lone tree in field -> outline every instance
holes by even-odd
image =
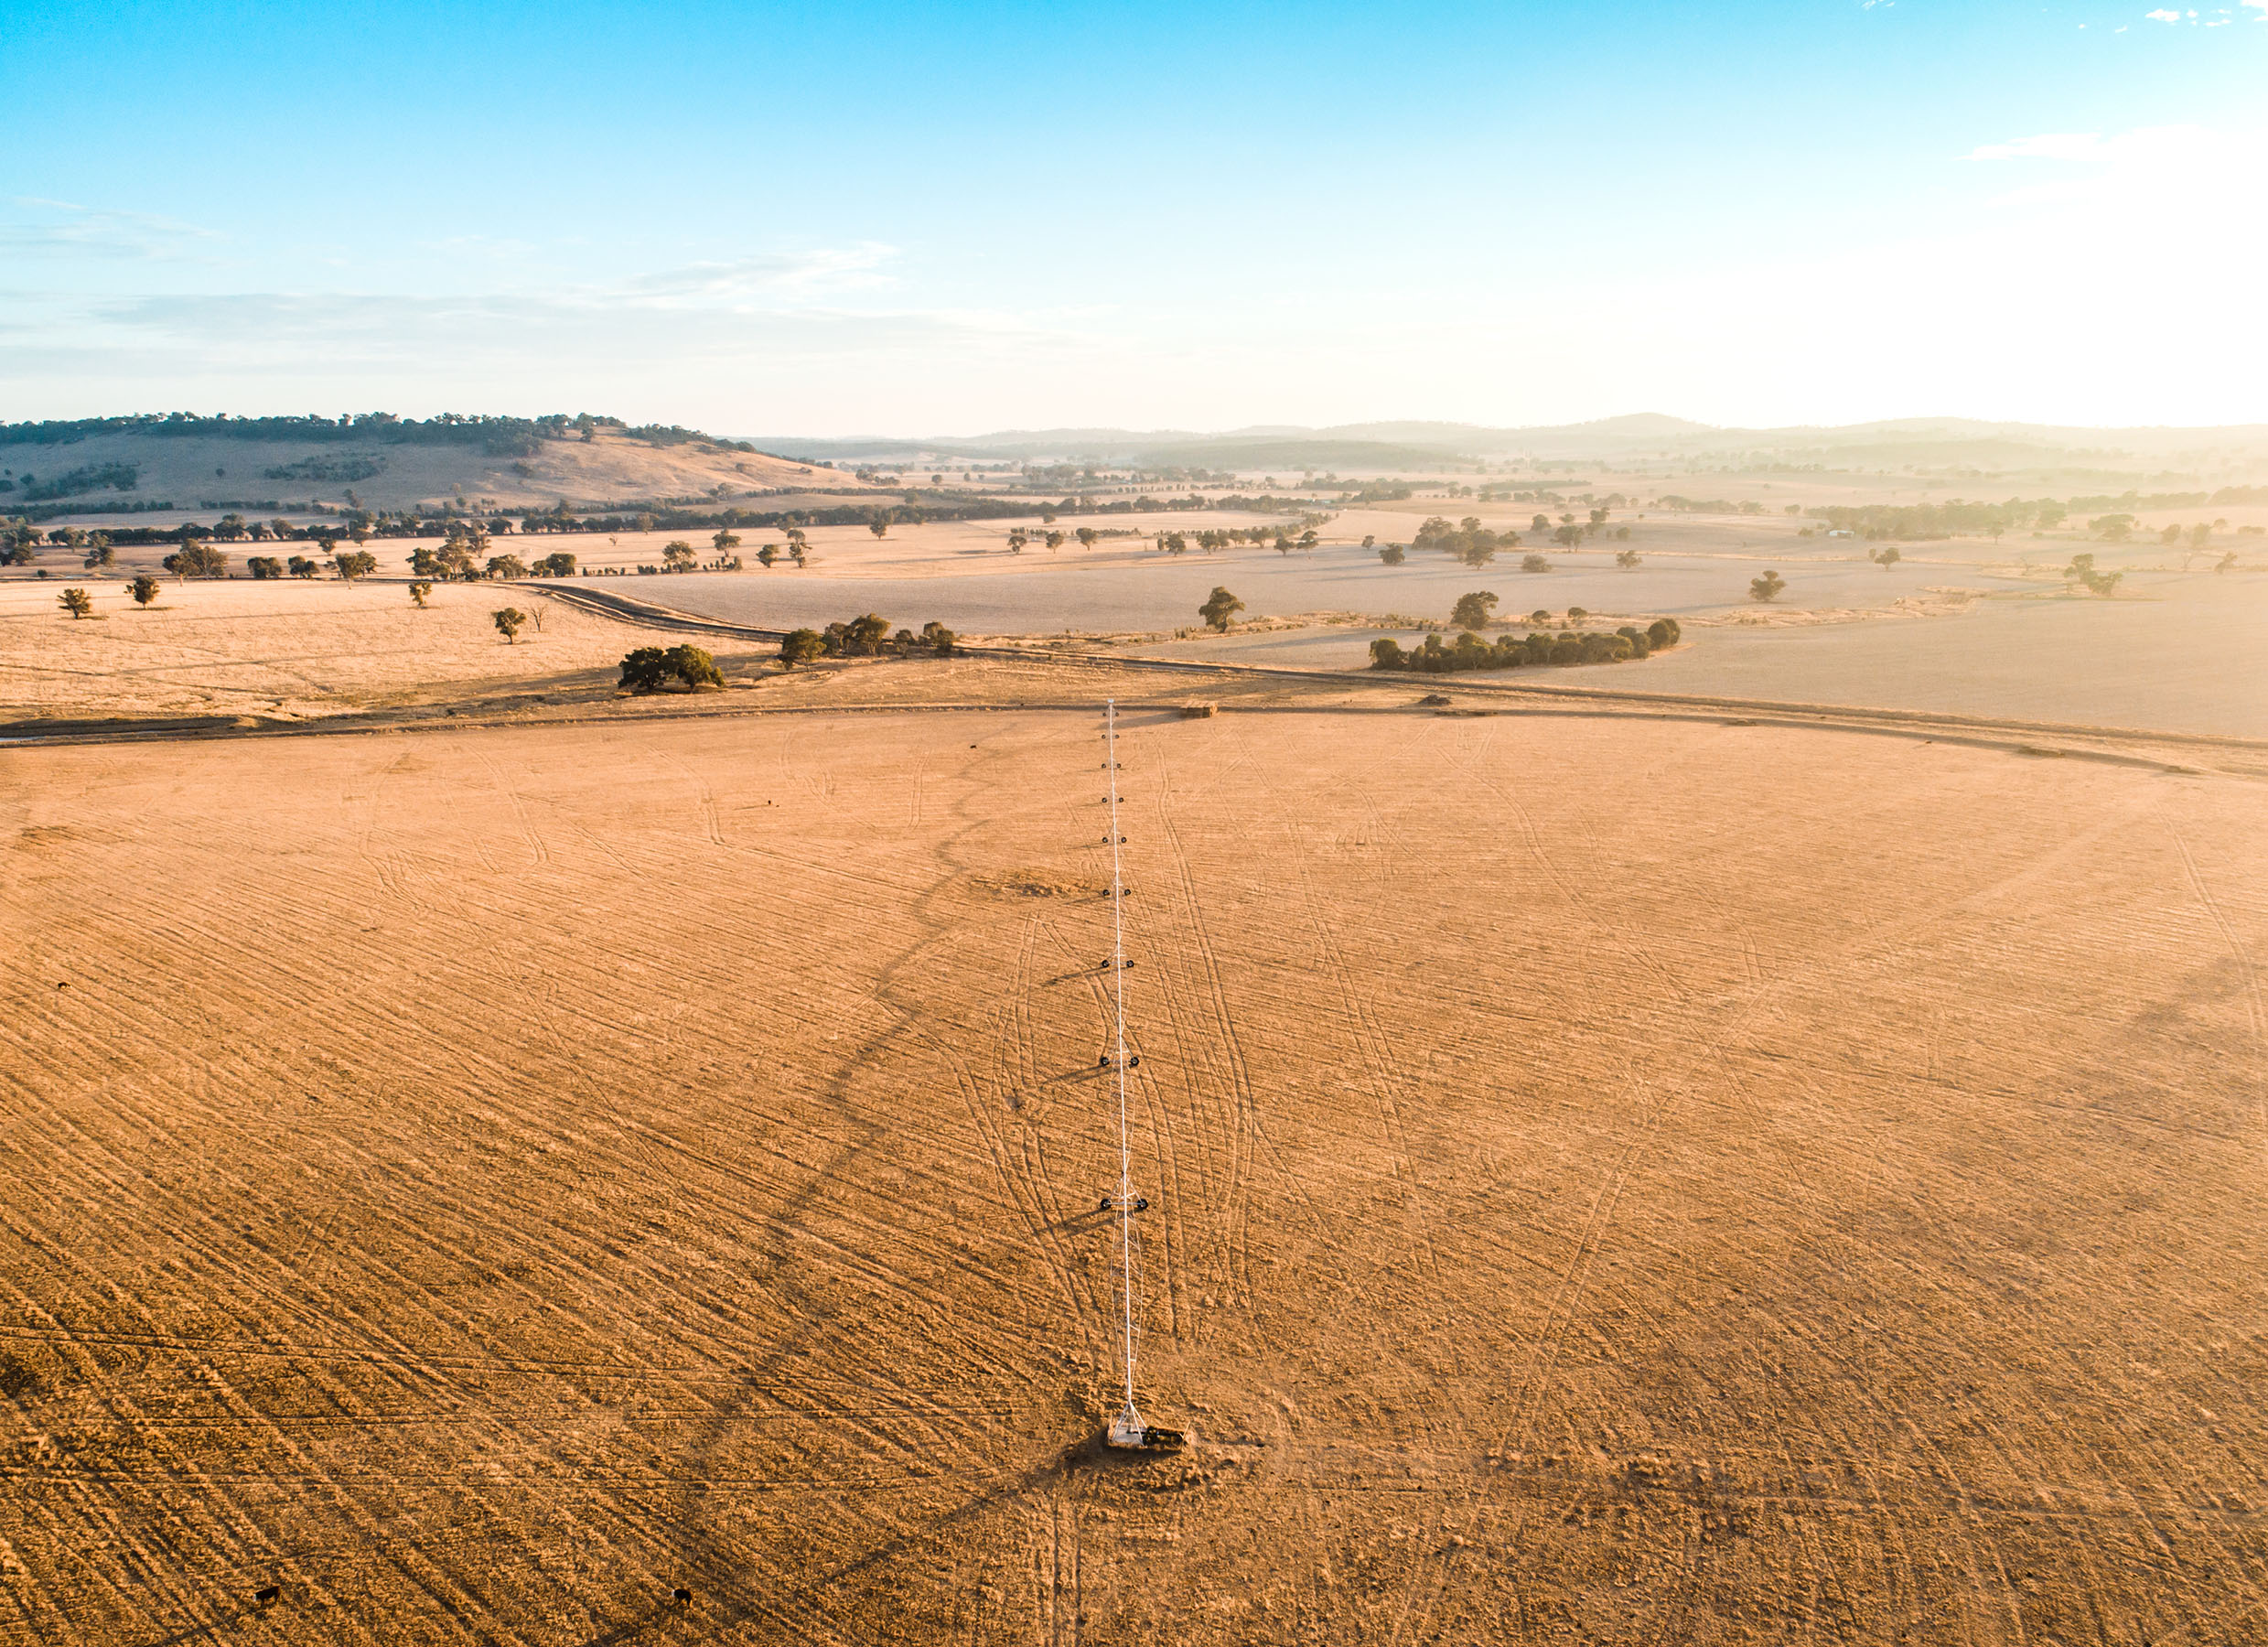
[[[350,583],[356,578],[371,575],[377,570],[378,564],[376,556],[369,552],[357,550],[337,553],[333,558],[333,563],[342,579]]]
[[[740,546],[741,541],[739,536],[726,530],[720,530],[712,536],[714,549],[720,554],[728,550]]]
[[[1539,628],[1546,628],[1552,625],[1552,613],[1546,608],[1535,608],[1529,616],[1528,622]]]
[[[414,581],[408,587],[408,591],[414,603],[419,609],[426,608],[433,586],[429,581]]]
[[[711,654],[696,646],[682,645],[666,650],[655,647],[640,648],[629,653],[621,661],[619,690],[640,694],[661,691],[672,679],[679,682],[689,691],[704,686],[723,687],[726,683]]]
[[[1244,609],[1244,603],[1223,587],[1216,587],[1208,599],[1198,609],[1207,625],[1218,632],[1224,632],[1231,627],[1236,613]]]
[[[776,545],[768,544],[760,547],[757,553],[757,557],[760,565],[768,570],[773,565],[779,555],[779,551]]]
[[[1075,534],[1082,549],[1091,550],[1097,540],[1099,535],[1096,530],[1091,527],[1081,527],[1076,530]]]
[[[160,582],[155,576],[145,573],[137,576],[125,588],[140,608],[146,608],[156,600],[161,591]]]
[[[1635,569],[1640,563],[1641,557],[1638,552],[1625,549],[1618,552],[1615,558],[1617,566],[1623,569]]]
[[[1768,570],[1761,576],[1752,579],[1749,586],[1749,596],[1752,600],[1762,603],[1774,601],[1786,587],[1785,581],[1774,570]]]
[[[869,522],[869,529],[873,535],[878,539],[886,537],[890,524],[889,513],[886,511],[877,511]]]
[[[791,670],[799,664],[813,661],[823,654],[824,641],[819,632],[807,627],[790,631],[783,637],[779,655],[785,669]]]
[[[1901,550],[1897,545],[1886,545],[1880,549],[1869,552],[1868,559],[1886,569],[1898,563],[1902,557]]]
[[[1477,631],[1485,627],[1489,620],[1499,597],[1492,592],[1484,590],[1467,593],[1459,597],[1453,608],[1452,622],[1461,629],[1469,631]]]
[[[1553,564],[1542,554],[1531,553],[1523,555],[1521,565],[1522,573],[1539,574],[1547,573],[1553,570]]]
[[[82,587],[66,588],[59,597],[59,604],[70,612],[74,620],[89,618],[93,614],[92,600],[88,591]]]
[[[492,611],[492,623],[510,643],[516,645],[517,633],[528,619],[528,615],[511,607]]]
[[[1382,563],[1388,565],[1398,565],[1405,563],[1406,557],[1405,546],[1396,544],[1389,544],[1377,548],[1377,553]]]

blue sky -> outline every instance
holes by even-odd
[[[1773,423],[1944,413],[2091,423],[2268,421],[2268,337],[2258,296],[2268,176],[2268,0],[2207,8],[1879,0],[1766,6],[988,6],[39,5],[0,2],[0,417],[141,409],[602,410],[744,433],[946,432],[1072,423],[1193,427],[1413,416],[1530,424],[1658,409],[1719,422]]]

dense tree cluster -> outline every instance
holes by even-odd
[[[893,632],[887,620],[871,612],[844,622],[831,623],[822,630],[799,629],[783,637],[779,656],[788,669],[823,657],[839,657],[930,654],[940,658],[953,656],[958,639],[953,630],[932,619],[919,633],[901,628]]]
[[[28,473],[18,475],[13,481],[0,480],[0,491],[21,487],[27,501],[39,501],[78,495],[102,489],[131,490],[139,487],[139,466],[130,462],[113,462],[96,465],[87,465],[42,479]]]
[[[1663,618],[1642,629],[1626,625],[1613,632],[1568,630],[1532,632],[1523,638],[1504,632],[1492,644],[1469,630],[1446,644],[1440,633],[1428,634],[1420,649],[1407,651],[1391,637],[1381,637],[1370,643],[1373,670],[1437,673],[1542,666],[1569,666],[1642,659],[1678,641],[1681,632],[1674,619]]]
[[[1482,526],[1479,517],[1468,515],[1454,525],[1442,516],[1432,516],[1422,522],[1413,540],[1413,546],[1422,550],[1435,550],[1449,554],[1471,567],[1488,565],[1499,549],[1518,548],[1522,541],[1517,532],[1497,533]]]
[[[711,653],[703,649],[687,644],[667,649],[645,647],[629,652],[620,662],[619,691],[641,694],[662,691],[672,680],[690,691],[704,686],[722,687],[726,684]],[[502,630],[504,613],[497,613],[498,626]]]

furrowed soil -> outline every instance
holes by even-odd
[[[1131,1081],[1142,1406],[1190,1436],[1178,1456],[1124,1458],[1095,1445],[1120,1392],[1115,1105],[1101,716],[1081,711],[820,713],[0,753],[0,1642],[2227,1642],[2268,1631],[2263,1296],[2268,812],[2257,780],[1787,727],[1233,705],[1207,720],[1138,711],[1123,732]]]

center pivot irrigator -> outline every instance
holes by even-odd
[[[1126,1449],[1171,1449],[1183,1444],[1182,1433],[1146,1424],[1136,1406],[1134,1283],[1134,1216],[1149,1205],[1146,1198],[1136,1198],[1132,1190],[1127,1104],[1127,1075],[1132,1063],[1126,1050],[1124,909],[1126,891],[1123,880],[1115,733],[1115,704],[1106,701],[1106,770],[1109,775],[1110,843],[1112,858],[1111,898],[1113,920],[1114,1051],[1110,1060],[1114,1069],[1118,1114],[1119,1179],[1116,1196],[1105,1199],[1105,1206],[1114,1201],[1120,1222],[1124,1405],[1106,1428],[1104,1439],[1109,1447]]]

